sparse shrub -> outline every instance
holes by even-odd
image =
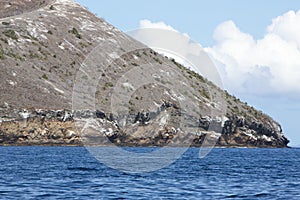
[[[233,109],[234,113],[239,113],[239,109],[238,106],[234,106]]]
[[[233,105],[231,101],[229,100],[227,100],[227,102],[229,105]]]
[[[5,59],[4,51],[1,44],[0,45],[0,59],[3,60]]]
[[[71,64],[72,68],[76,65],[76,62],[74,60]]]
[[[73,29],[68,32],[71,33],[75,35],[75,37],[78,37],[76,38],[81,39],[81,36],[78,31],[74,26]]]
[[[105,82],[105,87],[113,87],[113,83],[111,82],[107,82],[106,84]]]
[[[23,37],[27,37],[27,39],[29,39],[37,41],[39,40],[34,36],[32,35],[28,32],[27,31],[28,38],[27,36],[23,36]]]
[[[48,80],[49,79],[47,75],[45,74],[43,74],[42,78],[46,80]]]
[[[40,46],[38,50],[45,58],[46,59],[48,55],[48,53],[44,51]]]
[[[16,60],[25,61],[25,59],[21,56],[15,53],[11,50],[7,52],[6,55],[10,57],[15,59]]]
[[[8,37],[12,39],[17,41],[18,39],[18,37],[14,30],[6,30],[8,31],[4,31],[3,34]]]
[[[34,58],[41,59],[42,59],[42,57],[35,53],[31,50],[29,50],[29,58],[34,59]]]
[[[157,56],[157,52],[156,52],[152,50],[150,50],[150,53],[155,55],[156,56]]]
[[[49,9],[51,10],[55,10],[55,8],[52,4]]]
[[[0,40],[7,44],[8,44],[8,40],[4,38],[0,38]]]
[[[2,25],[6,25],[4,26],[10,25],[10,22],[2,22]]]
[[[95,94],[97,95],[95,96],[100,96],[101,95],[101,91],[97,90]]]
[[[113,87],[113,83],[111,82],[106,82],[103,88],[103,90],[105,90],[109,88]]]
[[[207,99],[211,99],[210,95],[204,88],[201,90],[199,90],[200,94]]]
[[[162,64],[162,60],[161,62],[158,58],[154,57],[153,59],[160,64]]]
[[[47,33],[51,35],[53,35],[53,32],[50,30],[49,29]]]
[[[81,47],[82,48],[86,48],[87,46],[85,43],[81,42],[79,42],[79,44]]]

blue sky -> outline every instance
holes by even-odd
[[[195,0],[182,1],[176,0],[153,0],[149,1],[131,0],[126,1],[114,0],[107,1],[83,0],[75,0],[86,6],[93,12],[115,26],[124,31],[135,29],[139,27],[139,21],[143,19],[148,19],[152,21],[162,21],[170,25],[181,32],[186,32],[195,40],[200,42],[204,46],[213,44],[213,40],[212,35],[217,25],[227,20],[233,20],[242,30],[251,34],[258,38],[264,35],[266,26],[271,23],[271,19],[290,10],[300,10],[300,1],[290,0],[264,0],[263,2],[260,0],[209,0],[211,1]]]
[[[277,121],[281,123],[285,133],[291,141],[291,145],[300,145],[300,137],[298,133],[300,118],[300,88],[295,86],[300,78],[300,62],[297,58],[298,54],[297,45],[300,50],[300,40],[296,33],[300,33],[300,13],[296,13],[300,8],[300,1],[290,0],[267,0],[263,1],[253,0],[216,0],[204,1],[200,0],[180,1],[161,0],[143,1],[132,0],[126,1],[113,0],[107,1],[83,0],[76,0],[91,11],[123,31],[130,31],[140,27],[140,21],[146,19],[153,23],[162,22],[183,33],[187,33],[193,40],[199,42],[216,60],[224,70],[224,80],[226,89],[243,100],[272,116]],[[246,55],[239,55],[240,48]],[[227,56],[235,63],[228,62]],[[234,37],[227,37],[231,32]],[[252,56],[247,60],[247,53]]]

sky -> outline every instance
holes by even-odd
[[[177,1],[165,0],[140,1],[134,0],[122,1],[112,0],[108,1],[98,0],[76,0],[90,10],[124,32],[147,27],[157,27],[175,30],[181,33],[185,33],[194,41],[200,44],[214,61],[220,73],[225,89],[236,96],[268,114],[282,125],[284,133],[291,141],[291,146],[300,146],[300,136],[298,132],[300,119],[300,18],[300,1],[290,0],[259,0],[212,0],[208,1],[198,0]]]

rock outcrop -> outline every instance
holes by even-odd
[[[86,145],[102,145],[107,146],[111,145],[128,146],[163,146],[167,145],[176,146],[189,146],[200,147],[206,137],[219,137],[216,141],[216,146],[239,147],[287,147],[288,141],[281,132],[281,128],[279,125],[263,124],[255,121],[251,122],[239,117],[235,116],[223,122],[218,119],[213,119],[208,116],[202,117],[196,127],[198,131],[195,133],[184,134],[180,128],[175,128],[169,125],[161,124],[162,115],[166,112],[171,112],[180,108],[169,103],[163,103],[156,112],[139,112],[136,114],[129,114],[126,116],[114,116],[110,113],[105,113],[98,110],[94,111],[86,110],[77,111],[65,110],[11,110],[4,106],[6,111],[10,110],[6,115],[2,115],[0,127],[0,144],[5,145],[73,145],[77,146]],[[88,133],[81,133],[74,124],[77,123],[83,122],[88,125]],[[120,123],[125,120],[130,126],[130,130],[135,130],[131,133],[125,130]],[[144,134],[153,131],[150,135]],[[217,132],[223,133],[218,136]],[[95,124],[89,124],[90,122]]]
[[[224,91],[203,77],[179,64],[174,60],[161,55],[141,44],[123,33],[71,0],[47,0],[41,1],[18,0],[0,2],[0,31],[0,145],[109,145],[116,144],[122,146],[201,146],[206,140],[219,146],[234,147],[287,147],[289,142],[283,134],[280,125],[270,117],[250,106]],[[121,51],[130,46],[136,46],[138,50],[126,52],[120,57],[108,55],[115,58],[108,68],[98,68],[100,79],[95,91],[95,110],[83,105],[81,109],[74,109],[72,105],[72,96],[76,83],[76,74],[82,70],[82,64],[91,52],[104,41],[109,41],[111,47]],[[158,67],[154,74],[150,74],[155,82],[146,84],[136,89],[127,79],[121,83],[121,88],[128,91],[134,90],[124,112],[116,113],[111,111],[112,94],[125,73],[141,67],[148,62]],[[89,96],[82,102],[89,101]],[[165,64],[170,68],[162,68]],[[185,99],[188,104],[181,103]],[[99,53],[105,54],[106,49]],[[88,96],[83,92],[82,97]],[[171,85],[173,89],[167,88]]]

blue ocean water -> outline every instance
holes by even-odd
[[[300,174],[299,170],[300,156],[300,149],[215,149],[206,157],[202,159],[197,158],[199,149],[191,148],[178,161],[166,168],[154,172],[141,174],[129,174],[109,168],[91,156],[84,147],[0,147],[0,199],[227,199],[300,199]],[[145,151],[145,148],[133,148],[134,152]]]

